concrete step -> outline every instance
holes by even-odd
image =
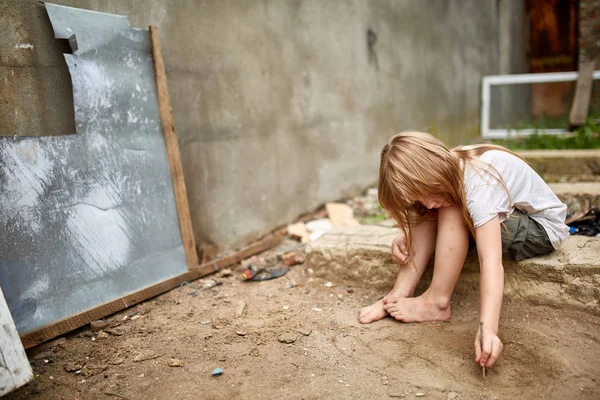
[[[508,261],[503,262],[505,270],[505,297],[527,300],[534,303],[557,307],[568,306],[600,314],[600,239],[580,236],[570,236],[562,250],[549,255],[518,262]],[[306,263],[318,277],[349,286],[370,287],[384,294],[392,288],[398,266],[392,263],[390,252],[392,239],[398,234],[399,230],[394,228],[362,225],[354,227],[336,228],[308,246]],[[476,254],[469,254],[456,287],[457,292],[471,292],[479,289],[479,268]],[[430,281],[432,269],[430,265],[418,289],[423,291]]]
[[[600,182],[600,150],[529,150],[517,152],[548,182]]]

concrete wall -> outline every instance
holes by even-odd
[[[195,232],[198,241],[230,247],[262,234],[327,201],[354,195],[377,180],[379,150],[391,134],[409,127],[434,130],[451,145],[479,134],[480,80],[483,75],[498,73],[499,4],[510,0],[346,0],[325,1],[317,0],[194,1],[174,0],[125,1],[117,0],[54,0],[59,4],[128,15],[133,25],[142,28],[154,23],[159,28]],[[368,29],[377,36],[371,51],[368,44]]]

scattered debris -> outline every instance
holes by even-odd
[[[597,237],[600,233],[600,212],[597,208],[593,208],[584,212],[578,213],[565,222],[569,225],[571,234],[580,235],[591,237]]]
[[[80,364],[74,363],[68,363],[62,368],[67,372],[75,372],[82,369],[84,367]]]
[[[404,398],[407,396],[403,393],[401,393],[397,391],[391,391],[389,392],[388,393],[388,397],[395,398]]]
[[[388,385],[389,381],[388,383],[388,378],[387,376],[383,376],[382,379],[382,384],[384,385]]]
[[[225,371],[221,368],[215,368],[217,369],[213,370],[211,374],[214,376],[219,376]]]
[[[333,287],[333,283],[331,282],[327,282],[322,286],[330,288]]]
[[[123,332],[120,330],[112,328],[108,328],[108,329],[103,330],[107,333],[114,336],[119,336],[123,335]]]
[[[331,230],[333,226],[330,220],[326,218],[322,218],[324,219],[319,219],[308,222],[306,226],[311,233],[309,237],[310,241],[314,241],[321,237],[322,235]]]
[[[219,272],[217,276],[221,278],[231,277],[233,275],[231,269],[229,268],[225,268]]]
[[[106,395],[126,399],[127,397],[115,392],[109,391],[104,391],[103,393]]]
[[[419,397],[424,397],[426,393],[422,392],[418,392],[414,394],[416,395],[414,396]]]
[[[242,330],[238,330],[237,329],[236,334],[240,336],[245,336],[246,334],[246,332]]]
[[[237,305],[235,312],[235,317],[238,318],[242,316],[245,310],[246,306],[246,304],[244,300],[240,300]]]
[[[158,358],[160,357],[160,354],[156,353],[152,351],[147,351],[149,352],[139,353],[135,355],[133,361],[136,362],[141,362]]]
[[[299,252],[301,251],[293,250],[295,251],[290,251],[281,255],[281,259],[283,264],[286,266],[290,267],[296,265],[304,263],[306,256],[307,255],[303,252]]]
[[[282,343],[285,343],[290,344],[295,342],[296,340],[297,339],[295,334],[291,333],[284,333],[278,337],[278,341]]]
[[[97,336],[99,337],[97,338],[105,338],[109,337],[109,334],[108,333],[104,331],[100,331]],[[94,339],[93,337],[92,339]]]
[[[217,318],[212,321],[212,325],[214,329],[221,329],[230,324],[230,321],[225,318]]]
[[[355,226],[360,224],[354,217],[354,213],[353,210],[349,205],[341,203],[327,203],[326,208],[329,218],[333,227]]]
[[[303,222],[299,222],[294,224],[288,225],[287,229],[288,235],[296,239],[299,239],[303,244],[309,241],[310,232],[308,230],[306,226]]]
[[[173,358],[171,358],[168,363],[168,366],[173,367],[183,367],[183,363],[181,360]]]
[[[197,296],[197,294],[198,288],[193,284],[189,282],[185,281],[186,282],[181,282],[179,289],[180,293],[182,291],[184,286],[190,286],[193,290],[186,293],[189,295],[193,296]]]
[[[98,320],[90,322],[90,328],[92,332],[97,333],[102,330],[108,327],[109,327],[110,323],[108,321],[102,320]]]
[[[303,335],[304,336],[309,336],[311,334],[312,330],[311,328],[305,327],[301,327],[297,329],[297,332]]]

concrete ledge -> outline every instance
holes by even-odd
[[[522,156],[546,181],[550,182],[567,181],[571,182],[594,181],[600,181],[600,150],[532,150],[530,151],[519,151],[518,154]]]
[[[568,306],[600,314],[600,239],[577,236],[571,236],[561,251],[549,255],[518,262],[505,261],[505,293],[507,297],[527,300],[534,303],[558,307]],[[398,233],[398,229],[378,226],[358,226],[335,229],[308,246],[306,264],[315,271],[316,276],[342,284],[351,286],[368,287],[384,292],[392,287],[398,267],[391,262],[390,250],[392,240]],[[456,288],[457,293],[479,290],[479,267],[475,254],[469,254]],[[431,268],[429,268],[418,289],[425,290],[431,277]]]

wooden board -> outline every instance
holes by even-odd
[[[189,268],[193,268],[199,264],[198,254],[197,254],[191,218],[180,155],[178,143],[175,131],[173,116],[167,84],[166,74],[162,56],[158,33],[156,26],[151,25],[149,28],[154,62],[160,114],[167,152],[169,158],[174,192],[180,224],[187,264]]]
[[[585,61],[580,63],[579,68],[579,73],[577,81],[576,89],[570,114],[570,123],[571,127],[580,126],[585,124],[587,120],[591,96],[592,90],[593,74],[595,66],[595,61]]]
[[[271,235],[238,251],[231,255],[225,256],[192,269],[188,272],[121,298],[55,323],[46,327],[22,336],[21,340],[25,348],[30,348],[62,334],[69,332],[97,319],[110,315],[177,287],[183,282],[195,280],[241,261],[242,260],[271,248],[281,243],[282,237],[278,235]]]
[[[0,287],[0,397],[25,384],[33,378],[32,370],[20,340],[15,326]]]

